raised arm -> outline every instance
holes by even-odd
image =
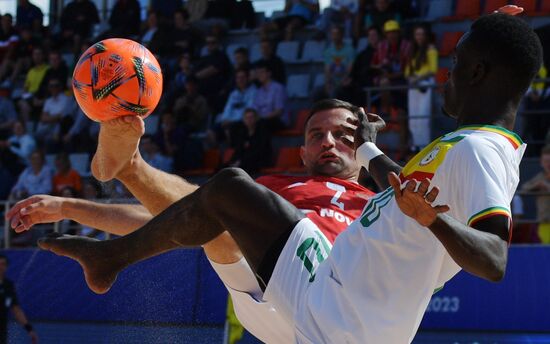
[[[385,121],[378,115],[371,113],[366,114],[361,108],[357,120],[348,119],[350,126],[345,127],[346,133],[354,138],[353,142],[348,141],[348,145],[352,147],[356,150],[356,159],[369,173],[373,178],[380,189],[384,190],[390,186],[388,182],[387,176],[389,172],[393,172],[399,174],[402,168],[376,147],[375,143],[378,131],[385,127]]]
[[[142,226],[150,220],[152,216],[142,205],[128,204],[104,204],[81,199],[57,197],[46,195],[35,195],[19,202],[6,214],[6,218],[10,223],[12,228],[17,232],[21,232],[29,229],[36,224],[56,222],[65,219],[69,219],[84,225],[117,235],[125,235]]]

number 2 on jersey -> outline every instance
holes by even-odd
[[[340,202],[339,200],[343,193],[347,192],[346,191],[345,187],[340,185],[329,182],[326,182],[326,186],[327,188],[336,192],[332,199],[331,200],[331,204],[335,205],[342,210],[346,210],[344,208],[344,204],[341,200]]]

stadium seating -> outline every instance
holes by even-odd
[[[285,62],[295,62],[298,60],[298,56],[300,44],[298,41],[284,41],[286,42],[281,42],[278,44],[276,52],[279,57]]]
[[[524,13],[530,16],[532,15],[536,15],[537,13],[536,4],[537,6],[537,1],[535,0],[511,0],[511,4],[524,8]]]
[[[322,73],[315,75],[313,86],[314,89],[319,87],[323,87],[325,82],[325,75]]]
[[[536,14],[543,16],[545,16],[550,15],[550,0],[541,0],[540,7],[540,11]]]
[[[277,155],[276,163],[274,167],[261,169],[261,173],[268,174],[274,174],[288,172],[293,172],[297,173],[303,171],[302,162],[300,155],[300,147],[281,147]]]
[[[302,136],[303,134],[305,123],[309,114],[309,109],[304,109],[297,112],[294,122],[291,128],[281,131],[277,132],[276,135],[279,136]]]
[[[155,135],[157,132],[159,126],[159,122],[160,116],[158,115],[151,115],[144,120],[145,128],[145,134],[151,135]]]
[[[233,155],[235,151],[233,148],[227,148],[223,151],[222,160],[222,164],[224,164],[224,165],[228,163]]]
[[[201,168],[187,170],[183,171],[183,176],[202,176],[207,175],[205,176],[212,175],[219,168],[221,159],[221,154],[219,149],[209,149],[204,152],[203,161],[203,167]]]
[[[442,37],[440,42],[439,49],[439,54],[441,57],[445,57],[451,55],[455,49],[456,45],[464,33],[462,32],[445,32]]]
[[[444,17],[450,17],[452,10],[452,1],[446,0],[429,0],[429,5],[426,17],[427,20],[435,20]]]
[[[260,43],[255,43],[251,45],[249,53],[250,61],[254,62],[260,59],[261,57],[261,50]]]
[[[453,15],[444,18],[445,21],[458,21],[468,19],[473,19],[480,15],[480,0],[456,0],[456,6],[455,11]]]
[[[293,98],[304,98],[309,96],[309,90],[310,74],[297,74],[295,75],[289,75],[287,82],[287,91],[288,97]]]
[[[357,47],[356,52],[358,53],[365,49],[368,45],[368,39],[365,37],[363,37],[359,39],[357,43]]]
[[[69,159],[71,163],[73,169],[77,171],[82,177],[86,177],[91,175],[90,170],[90,157],[88,153],[75,153],[69,155]]]
[[[305,62],[314,61],[324,61],[324,52],[326,44],[326,41],[307,40],[304,45],[303,52],[301,60]]]

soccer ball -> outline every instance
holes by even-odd
[[[157,60],[150,51],[140,44],[128,39],[113,38],[101,41],[88,48],[79,59],[73,74],[73,89],[76,100],[83,111],[89,118],[95,121],[106,121],[120,116],[137,115],[144,118],[152,112],[160,100],[162,89],[163,79],[160,67]]]

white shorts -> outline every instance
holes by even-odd
[[[328,256],[332,247],[329,241],[314,223],[309,218],[303,218],[296,226],[292,232],[279,257],[272,275],[269,281],[263,299],[274,305],[281,316],[294,326],[296,317],[299,311],[299,307],[305,302],[306,291],[315,278],[316,271],[321,262],[325,260]]]
[[[294,324],[281,316],[272,304],[263,300],[263,293],[252,270],[244,258],[234,264],[220,264],[210,261],[212,266],[226,287],[232,299],[236,316],[244,327],[252,334],[263,342],[268,344],[291,343],[295,343],[294,334]]]

